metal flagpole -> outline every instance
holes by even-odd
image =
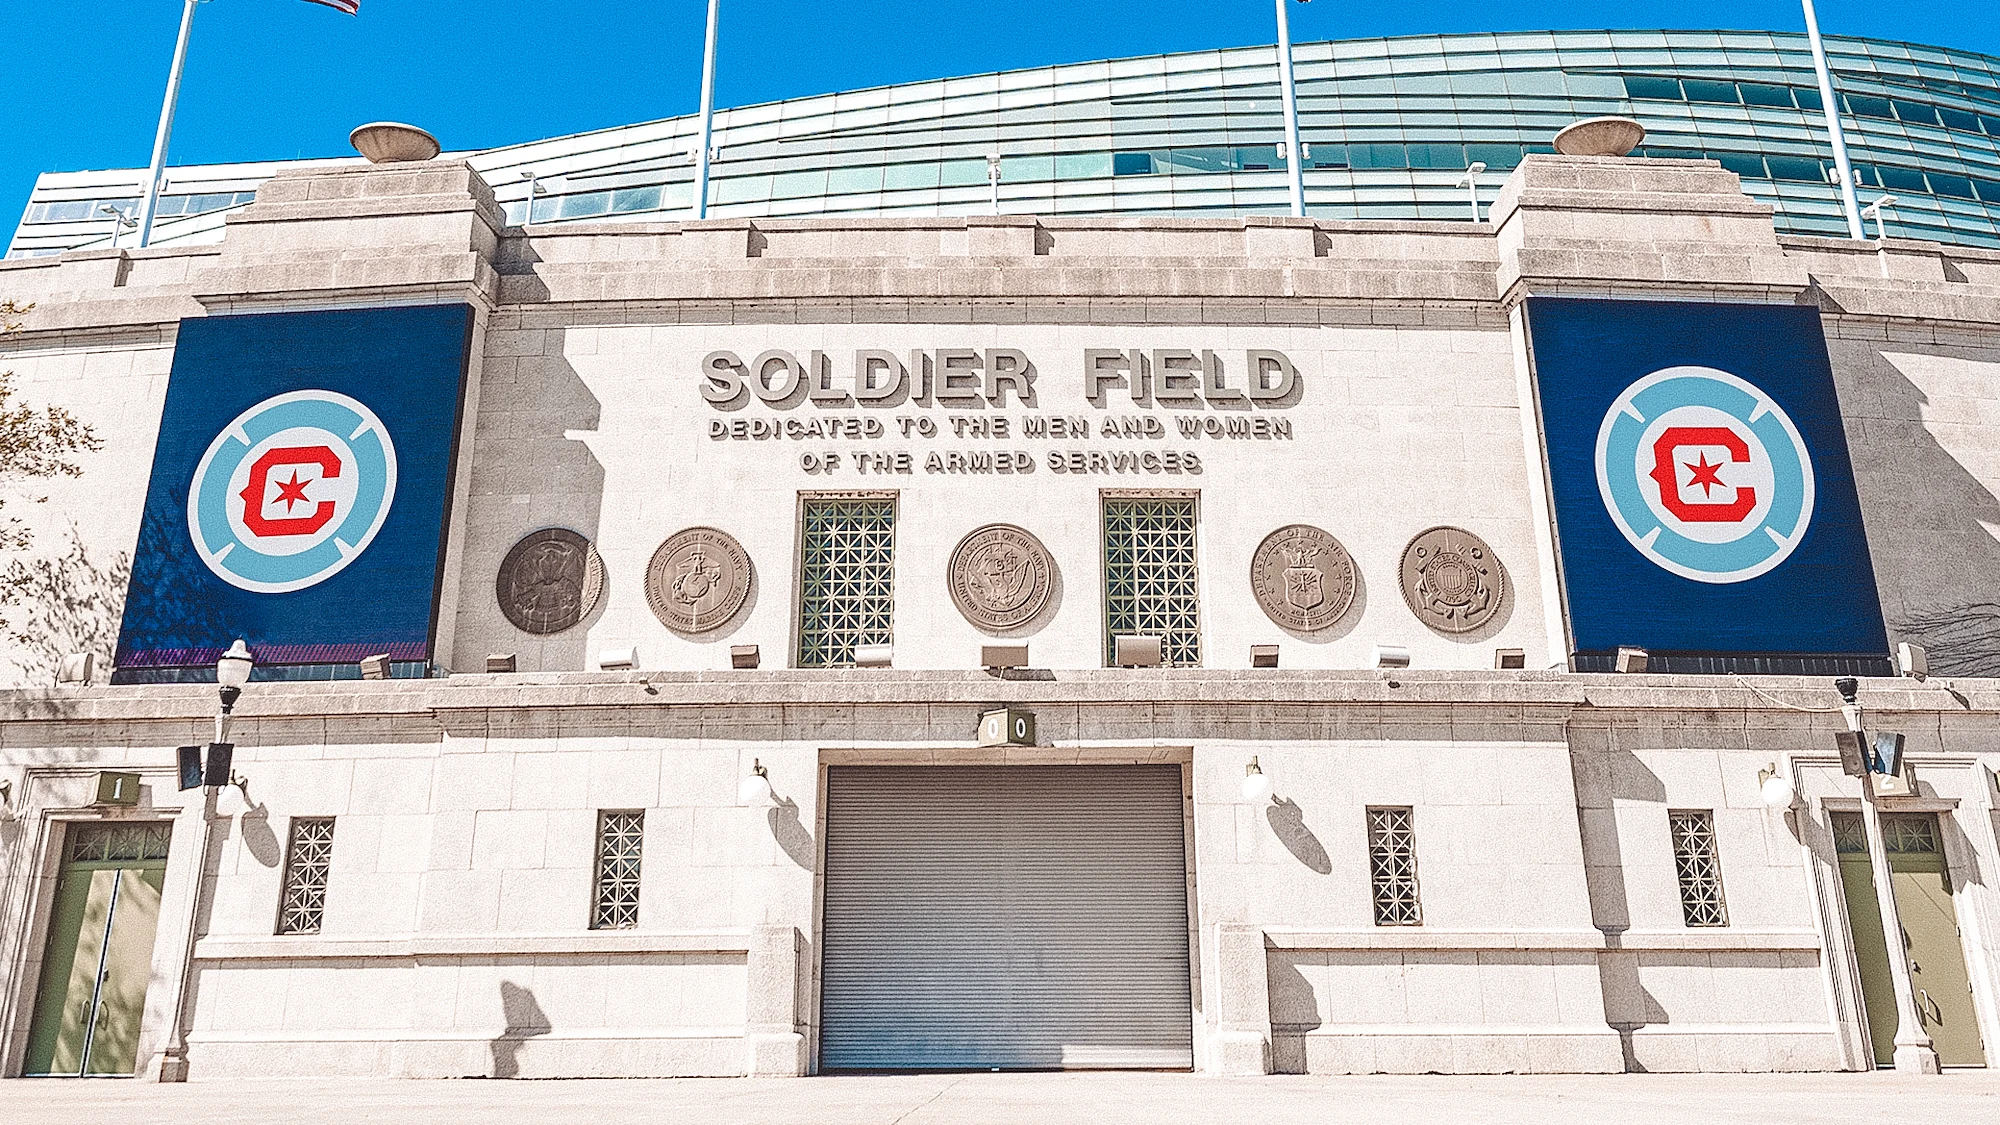
[[[1286,160],[1292,216],[1302,217],[1306,214],[1302,175],[1303,157],[1300,142],[1295,94],[1291,43],[1286,6],[1292,0],[1276,0],[1276,14],[1278,38],[1278,54],[1286,149]]]
[[[1852,240],[1865,241],[1865,235],[1855,190],[1854,177],[1845,142],[1838,102],[1817,21],[1813,0],[1802,0],[1803,11],[1836,168],[1844,211]]]
[[[169,142],[191,31],[192,22],[198,0],[186,0],[159,122],[139,219],[138,246],[142,248],[148,246],[161,190]]]
[[[693,206],[693,214],[696,219],[705,218],[708,204],[713,104],[714,71],[715,67],[719,0],[708,0],[706,29],[700,101],[699,131]]]

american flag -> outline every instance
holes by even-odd
[[[360,0],[308,0],[308,2],[316,3],[336,9],[350,15],[357,15]]]

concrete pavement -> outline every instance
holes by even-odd
[[[549,1125],[569,1121],[674,1122],[690,1125],[1045,1125],[1057,1122],[1150,1125],[1186,1122],[1262,1125],[1419,1123],[1545,1125],[1844,1123],[1918,1118],[1954,1122],[2000,1122],[2000,1074],[1975,1070],[1926,1079],[1889,1074],[1275,1077],[1256,1079],[1131,1073],[888,1075],[779,1080],[744,1079],[511,1081],[323,1080],[214,1081],[164,1087],[121,1080],[17,1080],[0,1082],[0,1121],[45,1125],[139,1123],[449,1122],[453,1125]]]

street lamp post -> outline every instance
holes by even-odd
[[[1477,178],[1487,170],[1487,165],[1482,161],[1473,161],[1456,185],[1468,188],[1471,211],[1471,218],[1474,223],[1480,222],[1480,215]]]
[[[699,117],[698,140],[693,206],[693,218],[700,219],[706,218],[712,137],[713,95],[717,37],[719,0],[708,0]]]
[[[1883,832],[1883,824],[1872,772],[1864,772],[1862,810],[1872,879],[1877,900],[1897,1010],[1897,1029],[1895,1035],[1894,1068],[1901,1073],[1940,1074],[1939,1062],[1930,1037],[1924,1030],[1911,978],[1906,942],[1902,929]],[[1862,725],[1862,709],[1858,700],[1858,681],[1848,676],[1835,681],[1842,699],[1841,712],[1848,728],[1864,749],[1869,745]]]
[[[1299,133],[1291,43],[1286,4],[1292,0],[1276,0],[1276,18],[1278,38],[1278,56],[1286,149],[1285,154],[1292,216],[1304,217],[1306,213],[1303,183],[1303,155]]]
[[[187,1005],[206,882],[207,865],[220,789],[229,779],[203,776],[203,811],[197,838],[195,870],[185,935],[184,950],[169,1037],[162,1051],[157,1077],[162,1082],[185,1082],[188,1076],[187,1046],[186,1039]],[[215,721],[215,743],[226,743],[233,709],[249,679],[255,660],[240,637],[216,662],[219,706]]]
[[[100,205],[99,212],[108,216],[112,222],[112,232],[109,246],[114,249],[118,247],[121,233],[125,230],[133,229],[138,226],[137,221],[127,217],[122,210],[111,205]]]

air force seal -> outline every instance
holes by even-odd
[[[378,417],[361,402],[334,392],[307,389],[271,397],[238,416],[213,440],[196,468],[188,497],[188,525],[193,544],[208,568],[230,585],[258,593],[282,593],[308,588],[336,574],[366,550],[388,516],[396,486],[396,457],[391,439]]]
[[[1595,450],[1596,477],[1606,510],[1630,544],[1653,563],[1680,577],[1715,585],[1756,578],[1783,563],[1803,540],[1814,510],[1815,484],[1809,453],[1795,424],[1766,393],[1742,379],[1711,367],[1681,366],[1654,372],[1633,383],[1614,401],[1599,430]]]

